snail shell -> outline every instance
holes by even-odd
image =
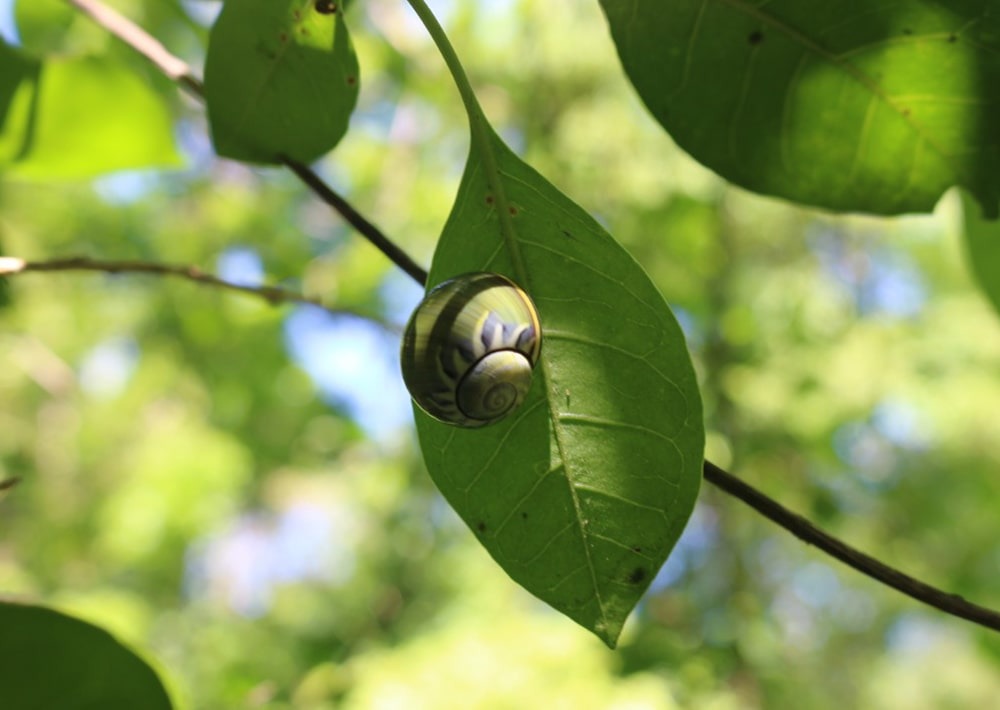
[[[401,355],[403,378],[414,401],[428,414],[446,423],[466,427],[481,427],[498,421],[513,411],[522,403],[530,388],[533,368],[538,359],[541,345],[541,330],[536,309],[528,295],[507,277],[491,273],[469,273],[450,279],[433,288],[415,310],[405,330]]]

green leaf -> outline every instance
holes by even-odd
[[[419,437],[429,472],[443,494],[505,571],[522,586],[614,646],[625,620],[674,546],[691,512],[700,483],[704,436],[700,397],[683,334],[663,298],[641,268],[591,217],[515,156],[490,129],[484,128],[467,164],[455,206],[442,235],[430,273],[430,285],[460,273],[483,270],[506,274],[527,289],[539,309],[544,341],[530,392],[521,408],[498,424],[474,431],[442,424],[415,409]]]
[[[22,50],[35,55],[44,55],[54,52],[65,51],[67,34],[80,13],[64,0],[18,0],[14,7],[14,15]]]
[[[109,58],[89,57],[50,60],[40,64],[0,45],[0,68],[13,67],[16,73],[0,73],[0,115],[3,119],[0,141],[0,165],[8,164],[7,174],[30,179],[68,179],[85,178],[120,169],[175,166],[181,162],[174,147],[171,116],[158,95],[125,65]]]
[[[40,65],[37,61],[27,58],[0,40],[0,167],[21,156],[26,146],[31,101],[34,95],[40,69]]]
[[[981,210],[972,197],[961,190],[965,244],[969,265],[978,284],[999,314],[1000,312],[1000,221],[983,219]]]
[[[118,708],[169,709],[171,704],[163,685],[149,666],[105,631],[82,621],[42,607],[0,602],[0,705],[6,708],[58,708],[62,710],[90,710]]]
[[[358,63],[340,8],[330,13],[316,9],[324,4],[312,0],[242,0],[226,3],[211,33],[205,69],[206,100],[214,143],[218,154],[238,160],[261,163],[278,163],[282,154],[308,164],[333,148],[345,134],[358,94]]]
[[[1000,14],[981,1],[900,0],[892,2],[833,0],[826,2],[723,0],[601,0],[624,68],[649,110],[684,150],[727,179],[752,190],[818,206],[888,214],[931,210],[943,191],[956,184],[970,189],[990,217],[997,215],[1000,198],[1000,127]]]

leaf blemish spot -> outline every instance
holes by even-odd
[[[647,574],[645,569],[641,567],[637,567],[629,574],[628,579],[629,583],[634,584],[638,584],[645,580]]]
[[[748,35],[748,41],[750,45],[754,46],[760,44],[764,38],[764,33],[758,30],[755,30]]]
[[[904,35],[911,35],[913,34],[913,30],[909,28],[904,28],[902,31]]]
[[[517,208],[513,206],[509,206],[509,214],[512,216],[517,216],[518,212]]]
[[[491,195],[487,195],[485,201],[487,205],[493,205],[494,201],[494,197]]]
[[[481,521],[479,522],[478,522],[476,527],[478,531],[478,532],[483,533],[487,530],[487,526],[486,526],[485,522]]]
[[[322,14],[335,14],[338,8],[338,4],[329,0],[316,0],[315,5],[314,4],[316,11]]]
[[[948,36],[947,42],[948,40],[948,43],[955,43],[957,40],[957,35],[953,33]]]
[[[522,512],[521,514],[521,518],[525,520],[529,517],[527,512]]]
[[[356,77],[352,76],[348,76],[346,79],[347,84],[351,86],[353,86],[356,82]]]

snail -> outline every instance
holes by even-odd
[[[445,423],[470,428],[480,427],[497,422],[512,412],[522,403],[530,388],[533,368],[538,359],[541,346],[541,330],[537,312],[529,296],[511,280],[498,274],[477,272],[460,275],[435,286],[413,312],[404,333],[401,356],[403,378],[414,401],[429,415]]]

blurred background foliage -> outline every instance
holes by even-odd
[[[0,594],[47,603],[101,624],[135,646],[159,670],[182,708],[702,708],[986,708],[1000,696],[1000,637],[923,607],[840,566],[706,485],[685,535],[613,651],[509,582],[434,490],[420,462],[397,362],[398,333],[365,320],[261,302],[176,281],[78,273],[18,275],[0,312],[0,479],[20,475],[22,484],[0,494]],[[733,189],[683,155],[647,116],[623,76],[597,3],[531,0],[466,3],[435,4],[496,126],[527,160],[599,219],[641,262],[678,313],[699,369],[710,435],[707,456],[849,541],[921,578],[990,606],[1000,606],[1000,448],[995,412],[1000,396],[1000,324],[971,279],[961,251],[955,196],[945,197],[934,215],[883,220],[810,211]],[[285,173],[214,159],[201,108],[159,79],[151,79],[172,108],[184,169],[120,173],[83,183],[0,181],[0,241],[4,254],[33,259],[73,255],[195,264],[244,283],[281,283],[399,325],[420,296],[419,289]],[[405,3],[395,0],[352,2],[348,16],[363,69],[360,103],[347,138],[320,167],[328,179],[417,259],[427,264],[457,186],[466,150],[465,119],[441,61]],[[114,2],[197,67],[216,2]],[[69,41],[42,33],[40,51],[126,52],[94,29],[75,25]],[[6,38],[15,39],[8,0],[0,6]],[[141,76],[153,76],[141,58],[127,56]]]

